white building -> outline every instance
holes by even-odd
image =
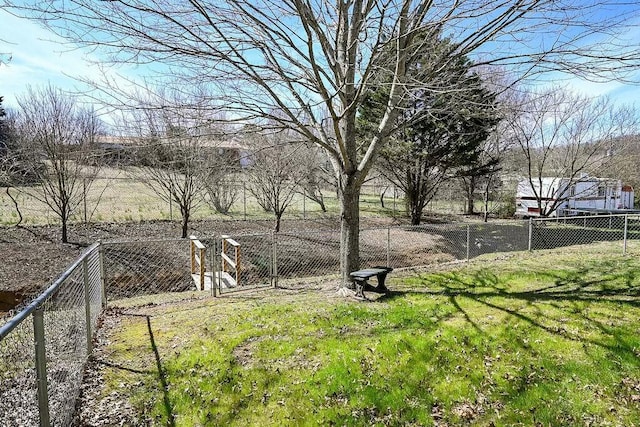
[[[534,179],[532,185],[528,179],[520,180],[518,184],[516,198],[516,216],[523,217],[576,215],[577,214],[607,212],[612,213],[623,210],[629,210],[634,208],[634,191],[632,187],[623,185],[620,180],[591,177],[584,175],[573,181],[567,178],[545,177],[540,180]]]

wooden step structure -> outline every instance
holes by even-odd
[[[207,271],[206,263],[207,257],[207,247],[200,241],[196,237],[192,235],[190,239],[191,278],[193,278],[196,290],[205,291],[209,291],[219,289],[233,288],[238,286],[240,277],[241,257],[240,244],[227,235],[222,235],[222,250],[220,254],[221,260],[221,271]]]

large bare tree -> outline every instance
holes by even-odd
[[[213,2],[197,0],[114,0],[106,2],[87,0],[3,0],[13,6],[12,10],[35,19],[78,44],[100,49],[108,60],[119,63],[152,64],[155,72],[181,77],[185,89],[197,82],[205,82],[217,87],[218,100],[211,105],[232,110],[228,116],[258,123],[265,118],[291,129],[325,149],[332,163],[338,186],[341,208],[341,268],[344,280],[359,264],[359,203],[360,189],[398,114],[403,98],[414,83],[424,86],[425,82],[414,82],[407,71],[420,40],[416,35],[425,31],[452,37],[453,44],[440,65],[445,70],[450,60],[468,54],[477,65],[504,65],[522,78],[541,72],[557,70],[597,78],[621,78],[640,63],[637,41],[624,36],[638,8],[627,0],[447,0],[224,0]],[[371,79],[381,68],[392,71],[387,105],[373,135],[359,148],[355,133],[356,112]],[[112,86],[107,92],[118,99]],[[273,110],[285,113],[271,117]]]
[[[225,151],[222,147],[221,149],[205,153],[204,157],[205,163],[201,169],[200,174],[200,179],[202,179],[207,198],[205,200],[208,205],[212,207],[215,211],[224,215],[228,215],[232,206],[239,197],[240,190],[236,182],[237,178],[241,170],[241,161],[236,153]]]
[[[332,169],[323,150],[314,144],[305,143],[297,147],[300,172],[299,192],[305,197],[318,204],[322,212],[326,213],[327,209],[323,190],[330,189],[335,187],[335,180],[331,170]]]
[[[61,221],[61,239],[64,244],[68,242],[68,223],[72,214],[82,201],[98,172],[99,164],[92,159],[94,152],[92,144],[100,130],[100,123],[95,116],[93,109],[81,107],[75,98],[51,86],[40,88],[29,88],[26,93],[18,98],[19,107],[16,120],[18,143],[24,159],[28,154],[29,162],[25,162],[29,169],[26,173],[37,178],[39,192],[28,185],[20,189],[47,205]]]

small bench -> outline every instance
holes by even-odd
[[[386,275],[394,269],[390,267],[380,266],[376,266],[374,267],[355,271],[350,273],[350,277],[355,286],[356,293],[355,298],[367,299],[364,295],[364,290],[380,293],[388,293],[389,291],[385,284]],[[374,287],[368,284],[368,280],[375,276],[377,280],[377,286]]]

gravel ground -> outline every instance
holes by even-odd
[[[105,365],[109,359],[109,354],[106,350],[110,342],[110,336],[113,330],[118,328],[120,321],[120,314],[117,310],[107,309],[101,316],[99,327],[94,338],[94,346],[92,355],[86,367],[75,416],[72,423],[72,427],[124,426],[138,426],[145,425],[138,417],[127,397],[126,390],[121,393],[116,390],[107,395],[103,395],[104,384],[103,371]]]

